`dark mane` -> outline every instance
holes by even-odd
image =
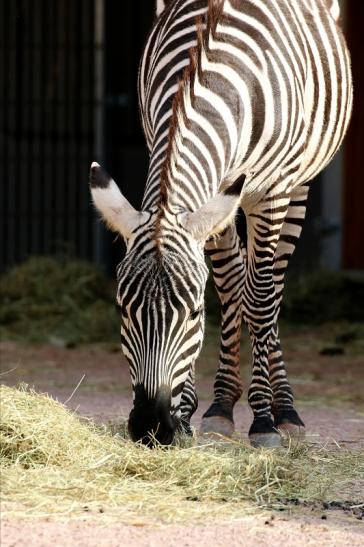
[[[207,30],[206,35],[208,36],[210,34],[215,35],[217,25],[220,19],[224,8],[224,4],[225,0],[209,0],[208,8],[207,23]]]
[[[187,126],[189,122],[186,115],[184,101],[184,94],[187,83],[190,85],[191,103],[194,99],[193,92],[194,84],[196,73],[201,77],[200,69],[201,65],[201,53],[202,49],[207,47],[208,37],[210,33],[214,35],[216,30],[217,25],[222,13],[224,5],[224,0],[209,0],[206,18],[200,17],[196,18],[197,35],[197,45],[189,51],[190,63],[184,70],[182,76],[179,80],[178,85],[178,89],[174,96],[172,106],[172,113],[170,121],[168,140],[168,145],[165,162],[162,171],[160,187],[160,198],[156,232],[157,238],[160,231],[160,220],[163,215],[163,209],[167,206],[168,202],[169,181],[168,178],[170,167],[170,160],[173,148],[175,137],[178,130],[178,118],[181,114]]]

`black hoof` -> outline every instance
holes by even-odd
[[[271,417],[269,416],[258,416],[260,417],[255,417],[249,431],[249,437],[251,434],[264,433],[275,433],[277,432],[273,421]]]
[[[213,434],[215,433],[227,437],[231,437],[234,432],[233,409],[233,404],[229,401],[215,401],[203,415],[200,428],[200,433],[205,434]]]
[[[217,434],[226,437],[231,437],[234,432],[234,423],[229,419],[225,417],[221,416],[211,416],[209,417],[203,417],[200,428],[200,433],[205,434]]]
[[[281,409],[275,413],[275,427],[280,431],[283,436],[294,438],[303,438],[305,435],[305,429],[304,424],[297,412],[293,409]]]
[[[274,423],[275,427],[279,427],[284,424],[290,424],[301,427],[305,426],[304,422],[302,421],[295,409],[279,409],[274,411],[274,415],[275,421]]]
[[[213,402],[207,411],[204,413],[203,418],[217,417],[221,417],[225,418],[229,420],[233,423],[233,405],[229,400],[228,402],[224,401],[218,402]]]
[[[249,438],[250,442],[253,447],[264,447],[273,448],[281,446],[281,437],[277,429],[275,428],[273,420],[270,416],[263,416],[259,417],[255,417],[249,431]]]

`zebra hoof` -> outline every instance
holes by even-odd
[[[216,434],[221,435],[227,437],[231,437],[234,432],[234,423],[226,417],[218,416],[211,416],[209,417],[204,417],[201,422],[200,432],[203,434]]]
[[[297,439],[305,437],[305,427],[304,423],[294,408],[290,409],[281,409],[275,412],[275,426],[280,432],[283,436]]]
[[[255,448],[261,448],[259,447],[270,448],[277,448],[281,446],[281,437],[279,433],[275,432],[269,433],[253,433],[249,435],[250,444]]]
[[[300,425],[289,423],[283,423],[278,425],[277,424],[277,428],[283,436],[290,438],[299,439],[301,439],[305,437],[305,427]]]

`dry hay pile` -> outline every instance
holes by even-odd
[[[144,523],[150,521],[179,522],[217,516],[235,518],[253,507],[283,505],[295,498],[306,500],[330,500],[337,485],[345,492],[345,486],[364,478],[363,452],[338,449],[330,451],[324,448],[313,448],[302,444],[273,451],[252,449],[240,441],[222,442],[185,440],[175,447],[150,449],[130,442],[125,435],[80,419],[55,400],[23,387],[17,389],[1,386],[0,459],[2,481],[1,490],[5,509],[16,515],[61,515],[73,516],[100,513],[117,517],[119,521]]]
[[[115,297],[115,283],[108,280],[97,267],[86,262],[59,257],[33,257],[0,276],[0,339],[5,340],[17,340],[29,342],[49,342],[67,346],[83,343],[113,341],[118,340],[118,315],[112,304]]]

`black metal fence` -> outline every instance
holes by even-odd
[[[147,155],[139,121],[136,86],[139,57],[154,14],[155,0],[0,0],[0,141],[0,173],[1,195],[0,202],[1,228],[0,269],[8,268],[34,254],[48,254],[60,251],[102,263],[110,273],[120,256],[120,247],[116,251],[111,238],[95,218],[90,202],[87,181],[90,162],[95,159],[103,162],[123,188],[124,192],[136,206],[140,202],[147,166]]]
[[[0,8],[1,90],[1,144],[0,148],[1,180],[1,215],[2,241],[0,259],[2,268],[21,261],[31,254],[51,253],[65,248],[81,257],[90,258],[92,254],[93,224],[86,181],[89,163],[93,159],[95,107],[94,84],[95,51],[94,32],[94,0],[1,0]]]
[[[139,207],[145,181],[148,159],[139,120],[136,86],[139,57],[154,15],[155,0],[0,0],[0,237],[0,271],[34,255],[64,252],[102,264],[108,273],[113,274],[115,265],[120,259],[122,248],[95,218],[90,199],[87,182],[89,166],[94,159],[101,161],[112,174],[134,206]],[[320,186],[313,185],[308,216],[302,240],[291,267],[315,264],[321,245],[316,221],[320,216]]]

